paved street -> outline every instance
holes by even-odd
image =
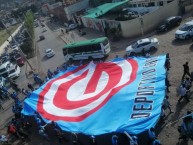
[[[37,48],[39,51],[40,57],[39,57],[41,65],[41,69],[47,72],[48,69],[55,70],[57,66],[61,65],[64,61],[63,52],[62,54],[62,49],[65,43],[63,42],[61,38],[54,33],[48,28],[46,26],[47,31],[43,33],[42,34],[42,29],[40,26],[35,29],[36,40],[40,42],[37,42]],[[45,55],[45,50],[48,48],[50,48],[54,50],[55,54],[53,57],[48,59]],[[45,36],[45,40],[39,41],[39,37],[40,35],[44,35]]]

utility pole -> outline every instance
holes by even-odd
[[[16,45],[19,49],[20,53],[21,52],[27,63],[30,67],[31,70],[33,70],[33,68],[25,56],[25,55],[18,44],[18,43],[12,35],[8,29],[5,25],[3,21],[2,22],[3,26],[5,27],[6,31],[10,37],[11,37],[14,42],[15,44],[16,42]],[[10,41],[8,40],[7,40],[8,42]]]
[[[140,26],[142,38],[144,36],[143,23],[143,18],[140,13],[139,18]]]

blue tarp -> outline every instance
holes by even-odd
[[[138,134],[154,126],[157,122],[160,116],[162,103],[165,95],[165,79],[166,71],[164,66],[166,57],[164,56],[158,56],[149,58],[137,57],[126,59],[116,59],[111,62],[107,62],[95,64],[91,61],[89,64],[77,67],[71,67],[66,71],[61,73],[32,93],[31,96],[24,101],[24,108],[21,112],[26,115],[33,115],[36,110],[45,122],[55,121],[60,126],[62,130],[73,132],[79,132],[91,135],[96,135],[113,132],[122,132],[126,131],[131,134]]]

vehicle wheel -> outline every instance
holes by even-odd
[[[149,51],[153,51],[157,48],[154,47],[150,47]]]
[[[93,59],[90,55],[88,58],[89,61],[92,61]]]
[[[186,36],[185,37],[186,40],[190,39],[190,36],[188,35]]]
[[[131,56],[135,56],[137,54],[135,52],[131,52],[130,55]]]

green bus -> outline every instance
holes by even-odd
[[[102,58],[109,55],[107,54],[109,54],[111,50],[109,42],[107,37],[103,37],[99,38],[88,40],[81,41],[68,44],[64,46],[63,50],[63,54],[65,58],[66,61],[71,60],[69,61],[76,60],[91,59]]]

